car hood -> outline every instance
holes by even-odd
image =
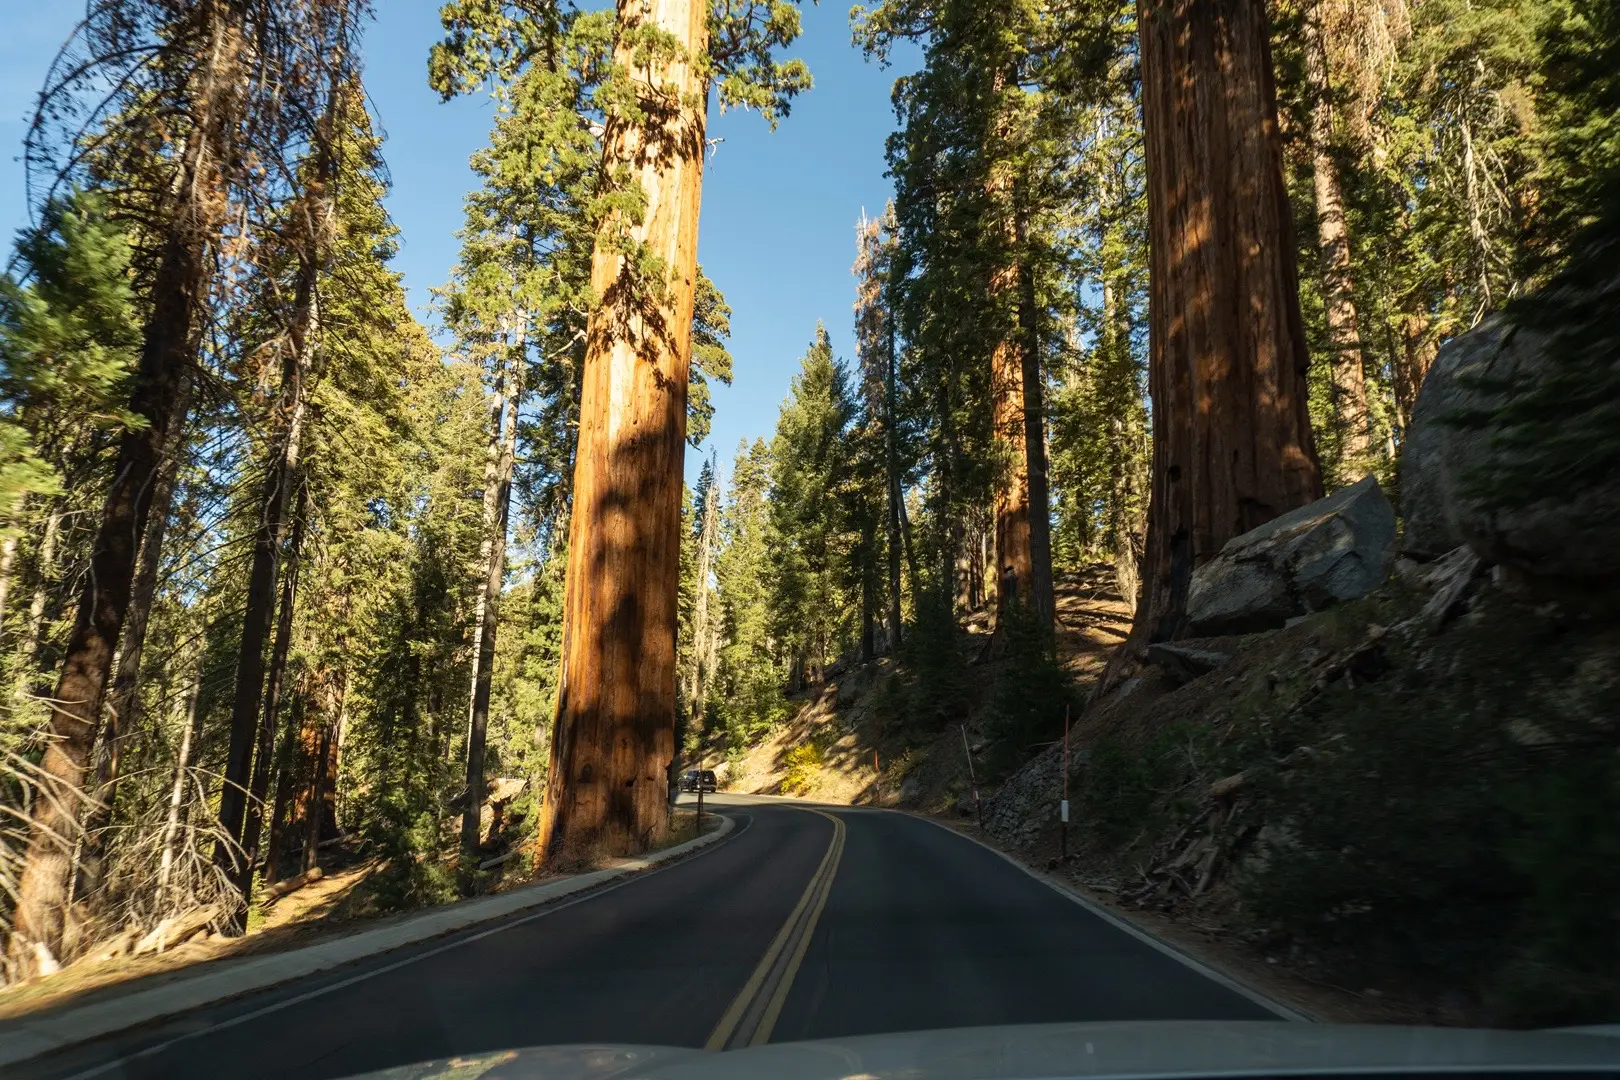
[[[1619,1028],[1558,1032],[1513,1032],[1383,1026],[1350,1026],[1263,1022],[1153,1022],[1003,1026],[867,1036],[770,1045],[720,1053],[668,1047],[625,1045],[575,1045],[506,1050],[372,1073],[375,1080],[517,1080],[758,1080],[1035,1080],[1039,1078],[1152,1078],[1439,1071],[1586,1071],[1620,1073]]]

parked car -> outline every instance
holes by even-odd
[[[711,770],[688,770],[681,775],[679,782],[680,790],[684,792],[717,792],[717,780],[715,772]]]

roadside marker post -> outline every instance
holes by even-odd
[[[1060,858],[1066,862],[1068,858],[1069,790],[1069,756],[1070,708],[1066,704],[1063,749],[1063,771],[1062,798],[1060,804]]]
[[[970,774],[970,783],[974,801],[976,817],[979,827],[983,828],[982,811],[973,762],[964,724],[960,726],[964,746],[964,750]]]

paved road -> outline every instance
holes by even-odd
[[[732,837],[699,855],[539,915],[519,916],[36,1061],[13,1075],[45,1077],[338,1077],[424,1059],[510,1046],[603,1041],[719,1048],[798,1039],[997,1023],[1129,1019],[1274,1019],[1266,1008],[1097,916],[974,842],[924,820],[875,811],[812,809],[720,797],[718,807],[738,820]]]

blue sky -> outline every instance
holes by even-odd
[[[734,386],[715,388],[716,418],[702,457],[715,446],[726,474],[739,440],[772,433],[777,411],[818,320],[825,321],[838,354],[852,360],[854,225],[863,208],[878,213],[891,192],[884,174],[883,141],[894,126],[889,91],[900,66],[882,70],[851,47],[844,0],[804,8],[804,34],[793,51],[808,61],[817,84],[773,133],[756,114],[711,116],[710,136],[722,139],[705,171],[699,260],[733,306]],[[439,35],[438,0],[376,0],[377,16],[367,35],[367,83],[375,111],[387,136],[384,151],[394,180],[388,207],[404,236],[398,262],[419,317],[431,321],[429,288],[444,282],[456,257],[462,198],[475,181],[466,160],[485,140],[493,110],[487,100],[467,98],[441,105],[424,81],[427,50]],[[74,0],[6,1],[6,34],[0,38],[0,235],[10,238],[27,220],[19,155],[27,115],[51,57],[84,10]],[[701,455],[688,452],[688,476],[695,477]]]

